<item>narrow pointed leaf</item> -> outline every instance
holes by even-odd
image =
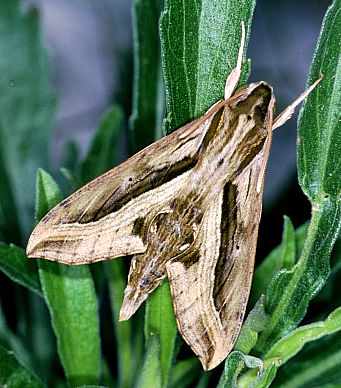
[[[41,296],[41,291],[36,263],[28,260],[23,249],[12,244],[7,245],[0,242],[0,268],[9,278],[36,293]]]
[[[337,333],[325,336],[318,340],[307,344],[296,356],[281,368],[278,371],[276,379],[273,385],[274,388],[286,388],[297,387],[301,388],[320,387],[341,387],[341,331]]]
[[[340,202],[341,184],[341,166],[340,162],[341,154],[341,72],[341,16],[340,12],[341,0],[335,0],[329,9],[324,20],[320,37],[311,68],[309,79],[309,85],[323,73],[324,77],[318,88],[314,91],[304,104],[299,117],[298,167],[300,185],[311,201],[314,207],[321,206],[322,201],[327,200],[327,202]]]
[[[161,9],[163,5],[163,0],[136,0],[133,9],[134,43],[134,76],[133,99],[132,115],[130,119],[130,124],[132,132],[133,151],[136,152],[153,142],[159,137],[164,111],[164,88],[162,78],[161,61],[160,42],[158,30],[158,26]]]
[[[119,313],[123,298],[126,285],[126,275],[124,269],[124,259],[121,258],[105,262],[106,271],[108,278],[108,284],[109,288],[111,305],[113,314],[113,323],[115,331],[117,344],[116,348],[118,363],[118,368],[119,386],[122,388],[128,388],[133,386],[133,382],[136,375],[137,364],[136,359],[140,354],[136,343],[132,343],[133,332],[132,331],[132,321],[135,317],[127,321],[119,322]]]
[[[264,359],[264,365],[267,366],[272,363],[278,368],[301,351],[301,350],[307,343],[316,341],[316,345],[311,346],[317,350],[310,354],[306,351],[297,359],[305,360],[303,371],[299,369],[293,373],[295,376],[287,376],[289,380],[285,381],[282,376],[280,385],[297,387],[312,386],[312,382],[319,378],[324,379],[325,383],[330,383],[336,379],[341,382],[341,375],[338,371],[341,364],[340,354],[341,328],[341,307],[330,314],[325,321],[318,322],[300,327],[292,332],[287,336],[278,341],[267,354]],[[249,370],[242,378],[242,382],[257,380],[257,373],[253,370]],[[321,341],[322,347],[320,348],[317,341],[323,337],[326,338],[326,342],[330,344],[330,349],[322,343],[326,343]],[[329,337],[332,337],[338,346],[330,342]],[[322,350],[322,354],[318,354],[318,349]],[[330,372],[329,380],[327,376]],[[312,367],[315,363],[316,368]],[[290,365],[287,369],[290,369]]]
[[[186,0],[185,2],[177,0],[166,0],[160,24],[161,41],[166,89],[168,117],[165,125],[167,132],[171,132],[182,125],[200,116],[211,106],[223,96],[226,77],[235,66],[240,43],[241,29],[241,21],[245,22],[247,37],[250,30],[252,15],[255,4],[255,0],[232,1],[204,0]],[[245,66],[241,83],[245,83],[248,76],[249,66]]]
[[[280,245],[273,249],[268,255],[256,269],[254,275],[249,303],[251,306],[255,304],[262,294],[265,294],[269,284],[274,275],[282,268],[280,259],[283,254],[281,253],[287,250],[284,246],[285,243],[283,239]],[[306,236],[307,232],[308,224],[304,224],[295,230],[295,242],[289,242],[292,244],[297,248],[294,255],[295,262],[301,254]],[[286,234],[283,230],[283,238]],[[293,258],[291,258],[289,263],[291,263]]]
[[[167,381],[174,356],[173,353],[175,349],[175,342],[177,331],[174,315],[173,307],[171,299],[168,281],[164,281],[162,285],[157,288],[149,297],[149,301],[146,307],[145,324],[146,349],[150,346],[154,346],[154,338],[157,337],[160,344],[160,365],[161,371],[162,387],[167,386]]]
[[[306,101],[299,122],[299,134],[298,165],[301,184],[312,203],[312,218],[308,229],[306,241],[299,261],[292,270],[287,270],[277,274],[269,286],[265,306],[266,312],[270,314],[271,318],[267,326],[260,336],[256,348],[257,354],[265,354],[282,337],[294,329],[305,315],[309,302],[320,289],[324,283],[329,273],[329,256],[341,226],[340,175],[340,128],[341,123],[338,118],[340,113],[341,95],[340,91],[341,57],[340,37],[341,25],[340,0],[336,0],[329,9],[324,20],[310,75],[310,82],[322,73],[326,76],[318,87],[313,91]]]
[[[92,140],[86,157],[82,163],[81,168],[81,181],[83,184],[88,182],[108,170],[114,167],[117,162],[117,157],[118,151],[120,130],[123,122],[123,113],[120,107],[114,106],[105,114]]]
[[[160,361],[160,344],[159,340],[157,336],[154,336],[149,342],[147,349],[145,358],[144,363],[141,374],[138,384],[138,388],[152,387],[158,388],[162,388],[161,366]]]
[[[43,291],[51,316],[53,329],[56,335],[59,355],[67,378],[70,385],[96,384],[99,380],[100,341],[99,336],[99,327],[96,298],[93,281],[89,267],[85,266],[74,267],[42,260],[38,260],[40,279]],[[40,169],[37,180],[37,202],[36,209],[37,218],[61,200],[57,186],[49,175]]]
[[[265,369],[263,369],[263,364],[261,360],[255,357],[245,355],[238,351],[233,351],[226,360],[224,371],[221,377],[217,388],[242,387],[264,388],[269,387],[275,377],[276,373],[275,365],[271,364]],[[247,374],[238,379],[239,375],[245,366],[256,372],[256,378],[248,378]]]
[[[300,351],[301,348],[308,342],[313,341],[321,337],[341,330],[341,307],[330,314],[326,320],[322,322],[318,322],[300,327],[292,332],[287,336],[283,338],[274,345],[266,355],[266,359],[277,357],[284,363],[290,358]]]

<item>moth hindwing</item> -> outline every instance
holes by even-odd
[[[271,87],[263,81],[251,84],[232,95],[239,81],[245,34],[244,29],[237,65],[227,79],[224,101],[215,105],[201,118],[188,124],[146,148],[123,163],[84,186],[59,204],[44,217],[33,231],[27,246],[27,257],[44,258],[68,264],[85,264],[126,255],[133,255],[119,320],[129,319],[148,295],[168,276],[177,324],[182,336],[199,358],[205,370],[212,369],[227,357],[237,338],[242,322],[251,285],[258,229],[262,205],[263,178],[273,125],[273,112],[275,100]],[[274,121],[274,126],[282,125],[290,116],[294,108],[316,85],[318,81]]]

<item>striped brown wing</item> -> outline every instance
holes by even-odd
[[[225,359],[232,348],[238,336],[242,322],[251,286],[257,237],[262,205],[262,191],[258,194],[256,188],[261,168],[261,163],[264,153],[264,148],[251,163],[232,181],[227,184],[223,191],[207,211],[193,249],[189,252],[168,263],[167,267],[176,318],[180,333],[193,350],[198,356],[205,370],[212,369]]]
[[[209,117],[198,125],[194,122],[188,124],[170,135],[159,140],[135,155],[123,163],[92,181],[67,198],[54,208],[41,220],[32,233],[27,246],[27,257],[39,257],[69,264],[84,264],[130,254],[144,252],[146,248],[146,236],[149,224],[161,208],[171,200],[181,189],[186,180],[190,170],[197,162],[197,151],[213,117]]]

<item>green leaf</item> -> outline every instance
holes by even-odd
[[[18,356],[18,360],[24,365],[30,369],[39,370],[35,367],[37,363],[35,358],[32,354],[32,347],[25,343],[26,338],[22,338],[18,333],[15,333],[8,327],[5,316],[0,305],[0,344],[10,350]]]
[[[312,202],[312,216],[303,250],[299,261],[292,270],[283,270],[275,276],[269,287],[265,304],[266,311],[271,317],[267,326],[260,336],[255,349],[258,354],[265,354],[279,339],[293,330],[305,315],[309,302],[324,284],[329,272],[329,256],[341,226],[341,215],[340,186],[329,172],[335,169],[339,177],[340,162],[335,156],[341,149],[334,136],[341,131],[340,122],[336,123],[333,119],[340,113],[340,93],[337,91],[341,82],[333,83],[335,79],[339,80],[341,71],[340,62],[340,37],[341,25],[340,0],[336,0],[329,9],[326,15],[311,70],[310,79],[316,79],[321,71],[326,77],[307,99],[299,124],[299,167],[301,184]],[[325,118],[330,113],[329,118],[325,123],[320,115],[321,110]],[[308,144],[315,145],[307,152]],[[327,112],[325,104],[330,104]]]
[[[45,297],[51,316],[53,328],[57,338],[58,351],[65,373],[70,385],[79,385],[87,383],[98,383],[99,377],[100,342],[99,337],[99,327],[96,298],[91,272],[87,266],[71,267],[62,264],[52,263],[45,261],[39,261],[39,273]]]
[[[52,325],[57,338],[58,351],[69,385],[97,384],[99,379],[100,342],[99,337],[99,327],[96,298],[92,276],[88,266],[73,267],[62,264],[54,263],[43,260],[38,260],[40,279],[46,302],[51,315]],[[57,185],[46,172],[39,170],[37,181],[37,194],[36,217],[38,218],[60,201],[60,195]]]
[[[265,294],[269,284],[274,275],[280,270],[284,268],[291,268],[296,261],[296,257],[301,253],[303,242],[306,235],[307,225],[303,225],[295,231],[293,230],[293,226],[289,218],[285,216],[284,219],[284,226],[283,230],[282,241],[280,245],[272,250],[269,254],[256,269],[253,280],[251,294],[249,302],[251,306],[260,298],[262,294]]]
[[[106,262],[105,265],[109,288],[111,305],[113,314],[113,321],[116,337],[117,344],[116,348],[118,363],[119,387],[124,388],[128,388],[133,386],[134,377],[136,376],[137,368],[137,361],[140,355],[141,357],[141,352],[136,342],[132,343],[133,332],[132,327],[132,323],[135,319],[135,316],[128,320],[127,321],[119,322],[119,313],[123,298],[126,284],[126,276],[124,264],[124,258],[117,258],[117,259]]]
[[[300,388],[323,387],[341,387],[341,331],[334,334],[325,336],[318,340],[307,344],[294,358],[278,370],[276,378],[273,385],[274,388],[289,388],[294,387]]]
[[[197,378],[202,372],[202,368],[198,359],[193,357],[185,360],[178,361],[174,366],[171,373],[169,380],[169,385],[168,383],[169,388],[177,388],[179,387],[184,388],[191,385]]]
[[[160,345],[160,351],[159,360],[161,371],[161,375],[162,387],[167,386],[167,381],[174,356],[175,346],[175,341],[177,334],[177,330],[169,287],[168,281],[164,280],[163,284],[156,289],[153,293],[149,295],[146,305],[145,324],[145,334],[147,353],[149,347],[154,346],[154,338],[157,337]]]
[[[245,22],[247,37],[250,30],[252,16],[255,4],[255,0],[203,0],[199,1],[193,0],[182,1],[178,0],[165,0],[165,7],[160,23],[161,42],[166,89],[168,115],[165,126],[168,133],[202,115],[210,106],[223,97],[225,82],[228,75],[235,66],[241,37],[241,20]],[[244,67],[241,83],[245,83],[249,72],[249,65]]]
[[[310,72],[308,84],[310,84],[322,74],[324,74],[323,80],[303,105],[299,118],[298,165],[299,180],[302,188],[312,203],[313,207],[320,207],[324,200],[328,202],[340,202],[341,184],[341,165],[340,161],[341,155],[341,50],[340,42],[341,38],[341,15],[340,11],[341,1],[335,0],[328,10],[322,25],[322,29]]]
[[[196,388],[205,388],[209,387],[211,376],[212,378],[213,371],[206,371],[208,372],[203,372],[200,377],[198,384],[197,383]]]
[[[81,183],[86,183],[100,175],[106,171],[114,167],[117,162],[117,158],[119,142],[119,133],[123,120],[123,111],[117,106],[113,106],[106,114],[103,118],[92,140],[86,157],[81,166]]]
[[[239,351],[247,355],[256,343],[258,338],[258,333],[261,332],[266,325],[269,319],[267,315],[264,310],[264,295],[260,297],[260,298],[251,311],[248,315],[242,327],[238,337],[237,341],[234,346],[234,350]]]
[[[335,243],[331,257],[331,270],[327,280],[323,287],[316,297],[313,301],[315,303],[323,303],[324,309],[327,312],[339,306],[341,298],[341,291],[339,286],[341,279],[341,236],[339,236]]]
[[[15,356],[14,357],[13,352],[9,351],[0,345],[0,383],[1,387],[18,388],[40,388],[44,387],[43,383],[30,371],[19,363]]]
[[[63,187],[66,192],[71,192],[76,190],[81,184],[78,179],[79,171],[78,172],[79,166],[79,152],[77,144],[73,141],[68,141],[63,151],[62,160],[60,166],[60,172],[62,176],[63,180]],[[66,179],[66,184],[64,183]]]
[[[74,176],[76,172],[76,167],[78,163],[79,157],[79,151],[77,143],[73,140],[67,142],[65,149],[63,151],[61,166],[66,169],[67,169],[72,172]]]
[[[36,293],[41,296],[42,296],[36,263],[34,261],[28,260],[23,249],[18,247],[13,244],[6,245],[6,244],[0,242],[0,268],[8,277],[14,281]]]
[[[272,383],[276,376],[276,366],[272,363],[263,371],[258,372],[254,380],[255,381],[248,379],[249,375],[244,375],[239,379],[238,384],[238,388],[266,388],[273,384]]]
[[[134,75],[132,115],[130,119],[130,125],[132,132],[133,151],[136,152],[150,144],[161,135],[162,120],[164,112],[164,88],[162,80],[160,45],[158,30],[158,24],[163,0],[136,0],[133,8],[134,44]]]
[[[68,190],[70,191],[74,191],[81,186],[81,185],[78,178],[77,177],[70,169],[64,167],[60,167],[60,172],[65,180],[66,180],[68,186]]]
[[[238,351],[234,351],[230,353],[225,362],[224,371],[216,388],[235,387],[236,385],[238,376],[241,372],[245,365],[245,355]]]
[[[330,314],[325,321],[303,326],[295,330],[288,335],[277,342],[266,355],[264,359],[264,367],[273,364],[278,368],[299,352],[305,344],[336,332],[340,332],[341,328],[341,307]],[[290,378],[289,381],[293,387],[301,387],[304,380],[313,381],[320,376],[325,375],[331,368],[335,370],[334,375],[341,379],[341,374],[336,372],[334,362],[341,364],[341,361],[337,361],[341,354],[340,347],[336,348],[334,347],[333,351],[326,350],[323,355],[317,358],[314,362],[319,363],[319,367],[314,370],[308,361],[310,355],[306,353],[304,357],[307,361],[307,367],[309,372],[299,373],[294,378]],[[242,380],[249,382],[257,378],[256,372],[252,370],[243,375]],[[340,344],[341,335],[337,334],[338,342]],[[287,381],[284,385],[288,384]]]
[[[224,371],[216,388],[244,387],[263,388],[269,387],[276,374],[276,369],[273,363],[271,364],[263,371],[263,362],[259,359],[255,357],[245,355],[241,352],[237,351],[233,351],[228,357],[225,362]],[[245,366],[257,370],[257,378],[252,380],[249,378],[247,382],[244,375],[239,380],[238,377]]]
[[[47,172],[40,168],[39,168],[37,173],[36,192],[36,198],[35,219],[36,225],[45,214],[62,200],[62,197],[58,186],[52,178]]]
[[[281,363],[285,363],[290,358],[300,351],[307,342],[313,341],[321,337],[335,332],[341,330],[341,307],[330,314],[326,320],[322,322],[318,322],[300,327],[292,332],[287,336],[278,341],[270,350],[266,355],[266,359],[277,358],[281,359]]]
[[[247,385],[247,387],[254,388],[265,388],[269,387],[272,383],[276,376],[276,368],[274,364],[270,364],[257,378],[255,382],[251,385]]]
[[[39,166],[47,167],[47,155],[48,143],[55,107],[55,99],[50,92],[48,63],[45,51],[41,45],[38,15],[35,9],[23,16],[20,7],[20,2],[16,0],[4,0],[1,4],[0,23],[1,27],[0,32],[0,87],[1,91],[0,100],[1,117],[0,122],[0,164],[1,184],[0,209],[2,233],[8,242],[19,242],[25,240],[32,226],[34,187],[34,182],[32,178]]]
[[[160,388],[162,387],[161,364],[160,359],[160,345],[159,338],[156,336],[150,339],[147,349],[144,363],[138,385],[138,388],[143,388],[147,387]]]
[[[284,226],[283,231],[282,242],[281,253],[279,257],[278,270],[283,269],[290,269],[295,264],[296,260],[296,252],[295,237],[295,233],[293,225],[290,219],[286,216],[284,216]]]

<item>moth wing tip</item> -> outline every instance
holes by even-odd
[[[27,258],[32,258],[36,257],[35,254],[35,243],[34,245],[31,239],[30,239],[28,243],[26,249],[26,253],[25,251]]]
[[[122,305],[120,312],[118,321],[121,322],[128,320],[133,314],[133,312],[126,308],[122,308],[124,307]]]
[[[132,288],[128,285],[125,290],[125,293],[124,297],[120,311],[119,317],[119,321],[124,321],[130,319],[131,316],[134,315],[137,310],[141,304],[146,298],[148,294],[141,295],[135,291],[136,292],[132,294],[131,289]]]
[[[217,360],[213,360],[206,357],[198,356],[200,362],[201,362],[203,370],[206,371],[212,370],[213,369],[219,365],[222,361],[221,360],[217,362]]]

